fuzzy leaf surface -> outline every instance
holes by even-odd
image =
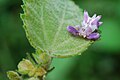
[[[44,51],[50,55],[50,56],[55,57],[67,57],[76,55],[80,55],[83,51],[85,51],[92,42],[93,41],[86,40],[82,38],[73,36],[71,36],[70,32],[69,34],[66,28],[71,25],[71,26],[75,26],[81,24],[81,22],[83,18],[83,11],[77,6],[76,6],[74,2],[70,0],[23,0],[24,5],[22,5],[23,11],[24,9],[24,14],[21,14],[21,18],[22,18],[24,24],[24,28],[26,32],[27,37],[30,43],[36,50],[40,50]]]

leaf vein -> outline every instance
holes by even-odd
[[[65,10],[66,12],[67,6],[66,4],[65,7],[66,8],[64,8],[62,17],[60,21],[60,24],[57,30],[53,39],[52,47],[53,47],[56,41],[58,36],[63,24],[64,24]]]

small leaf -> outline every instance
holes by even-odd
[[[22,7],[24,11],[24,14],[21,14],[21,18],[22,18],[24,24],[24,28],[26,32],[27,37],[32,46],[37,50],[41,50],[44,51],[50,55],[50,56],[55,57],[66,57],[70,56],[79,55],[84,51],[86,50],[88,46],[92,43],[92,41],[86,40],[82,38],[78,37],[74,37],[70,35],[66,29],[69,25],[73,26],[81,24],[81,22],[83,18],[83,12],[79,7],[75,5],[75,3],[69,0],[23,0],[24,5]]]

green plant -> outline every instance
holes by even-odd
[[[50,64],[51,64],[53,58],[62,58],[69,57],[77,55],[79,55],[89,47],[94,41],[85,39],[81,37],[77,37],[70,35],[66,29],[66,27],[70,25],[73,26],[80,25],[83,19],[83,10],[76,6],[74,2],[69,0],[23,0],[24,5],[22,5],[24,12],[21,16],[24,26],[23,26],[25,30],[26,34],[27,37],[30,43],[35,49],[35,53],[32,53],[32,57],[29,53],[27,57],[27,58],[22,60],[18,65],[18,70],[16,71],[10,71],[7,73],[10,80],[45,80],[45,76],[54,68],[50,68]]]

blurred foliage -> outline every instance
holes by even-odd
[[[54,70],[48,74],[47,80],[120,80],[120,53],[120,41],[119,43],[120,37],[120,23],[119,25],[120,17],[120,9],[119,4],[120,6],[120,0],[93,0],[74,0],[77,5],[78,5],[82,8],[87,10],[92,15],[95,13],[103,15],[102,20],[104,23],[101,27],[102,35],[101,40],[98,41],[89,48],[85,53],[80,56],[73,57],[64,59],[54,59],[51,67],[55,66]],[[16,66],[19,61],[23,59],[22,58],[26,56],[25,52],[30,52],[28,53],[34,52],[34,50],[30,45],[27,39],[26,39],[24,30],[22,27],[22,22],[18,14],[22,12],[22,10],[20,6],[23,2],[20,0],[0,0],[0,80],[8,80],[6,76],[6,71],[16,69],[17,66]]]

